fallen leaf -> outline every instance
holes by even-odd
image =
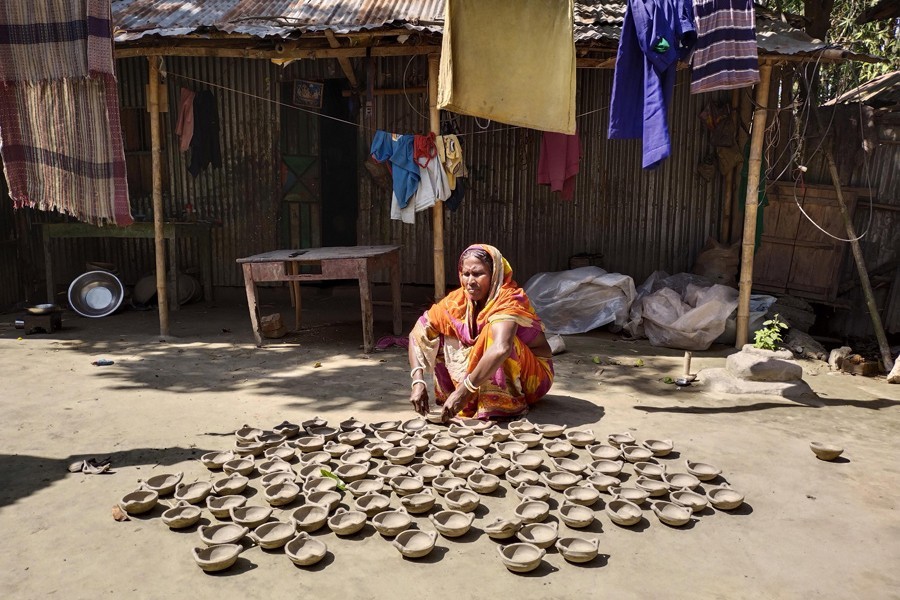
[[[320,362],[315,362],[314,364],[314,368],[320,368],[322,365],[322,363]]]
[[[644,362],[642,359],[638,359],[634,362],[634,366],[637,367],[642,367],[644,366]]]
[[[119,522],[131,520],[130,519],[127,514],[117,505],[112,507],[112,516],[114,520]]]
[[[601,364],[601,360],[599,356],[593,356],[592,360],[594,363],[595,364]]]

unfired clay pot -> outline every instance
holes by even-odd
[[[515,487],[517,487],[523,484],[535,484],[540,483],[540,477],[537,472],[516,467],[507,471],[505,475],[507,481]]]
[[[461,446],[454,451],[454,455],[461,460],[474,461],[479,461],[484,457],[486,453],[484,449],[471,446]]]
[[[224,495],[226,496],[216,497],[211,496],[207,497],[206,502],[207,507],[211,514],[219,519],[230,518],[230,509],[240,507],[245,505],[247,501],[246,497],[238,495]]]
[[[398,496],[404,496],[421,492],[424,488],[424,482],[421,478],[409,476],[399,476],[388,480],[391,487]]]
[[[510,456],[510,459],[513,464],[520,468],[530,470],[536,470],[542,466],[543,462],[541,455],[536,452],[522,452]]]
[[[455,477],[466,478],[478,469],[480,465],[475,460],[467,460],[457,459],[448,466],[449,470]]]
[[[454,424],[449,426],[447,430],[450,436],[455,438],[458,440],[469,436],[474,435],[475,431],[472,428]]]
[[[237,543],[242,538],[249,532],[249,528],[231,523],[220,524],[207,526],[199,526],[198,531],[201,541],[208,546]]]
[[[404,447],[395,447],[385,452],[385,458],[393,464],[398,465],[403,465],[408,464],[415,459],[415,452],[413,449]]]
[[[524,444],[529,448],[533,448],[542,442],[543,438],[541,434],[534,432],[524,432],[520,433],[513,433],[511,437],[513,441],[515,441]]]
[[[408,468],[403,466],[390,464],[383,464],[372,471],[372,474],[378,477],[388,480],[394,477],[411,474]]]
[[[495,425],[495,426],[490,427],[484,431],[484,435],[491,437],[494,443],[504,442],[510,438],[511,432],[505,429],[499,427]]]
[[[266,444],[262,442],[245,442],[237,441],[233,451],[237,456],[248,457],[255,457],[261,455],[266,448]]]
[[[537,500],[529,500],[521,503],[515,509],[515,516],[524,523],[535,523],[544,521],[549,514],[549,503]]]
[[[624,465],[622,461],[602,460],[598,460],[593,462],[589,465],[589,469],[593,472],[600,473],[607,475],[614,476],[618,475],[621,471]]]
[[[273,512],[272,507],[252,506],[245,506],[233,507],[229,509],[229,514],[232,521],[238,525],[250,528],[254,528],[269,520]]]
[[[559,458],[568,456],[574,452],[574,448],[570,442],[563,440],[551,440],[543,444],[543,449],[550,457]]]
[[[367,476],[368,470],[368,464],[341,464],[334,469],[333,473],[339,477],[343,481],[347,483],[363,479]]]
[[[311,566],[321,561],[327,553],[327,546],[319,539],[310,537],[307,532],[301,532],[285,545],[285,553],[294,564],[301,566]]]
[[[486,473],[500,477],[504,475],[512,466],[512,462],[507,459],[496,456],[489,456],[482,459],[479,464],[481,469]]]
[[[670,492],[670,498],[673,503],[690,509],[694,513],[702,512],[708,505],[708,499],[703,495],[687,489]]]
[[[597,460],[607,460],[614,461],[621,458],[621,449],[607,444],[592,444],[587,447],[587,450],[592,459]]]
[[[405,558],[420,558],[429,554],[434,547],[437,535],[432,532],[426,532],[415,530],[407,530],[398,534],[392,542],[392,544]]]
[[[225,463],[237,457],[236,456],[235,452],[229,450],[224,452],[210,452],[202,455],[200,458],[201,463],[207,468],[211,470],[217,470],[222,468]]]
[[[307,428],[307,434],[315,436],[320,436],[324,438],[326,442],[333,441],[336,437],[338,433],[338,429],[325,426],[320,427]]]
[[[373,442],[367,443],[364,447],[366,451],[370,452],[372,457],[378,458],[383,457],[385,452],[394,446],[391,444],[381,441],[377,441]]]
[[[439,533],[445,537],[450,538],[460,537],[469,531],[475,517],[474,513],[464,513],[452,510],[446,510],[430,515],[429,519]]]
[[[357,510],[365,513],[368,518],[372,518],[379,513],[388,509],[390,505],[390,499],[386,496],[376,493],[371,493],[359,497],[355,500],[354,505]]]
[[[340,443],[346,444],[350,446],[357,446],[366,440],[366,434],[357,428],[356,430],[346,431],[339,433],[336,440]]]
[[[316,450],[318,451],[304,452],[300,457],[301,464],[305,466],[310,464],[327,465],[331,459],[331,455],[323,450]]]
[[[138,483],[145,488],[155,491],[161,497],[167,496],[173,493],[178,483],[180,483],[183,477],[183,472],[178,472],[173,474],[161,474],[153,476],[145,480],[138,480]]]
[[[243,476],[247,476],[255,469],[255,463],[252,459],[244,458],[237,458],[229,461],[223,464],[223,471],[229,475],[236,473]]]
[[[491,539],[500,540],[508,539],[514,536],[523,525],[522,520],[518,518],[510,519],[498,518],[492,522],[485,525],[484,530]]]
[[[339,424],[340,429],[345,432],[364,429],[367,425],[365,423],[353,417],[351,417],[343,421]]]
[[[595,443],[596,439],[593,430],[588,429],[586,430],[573,430],[567,431],[565,435],[567,440],[575,446],[578,447],[585,447]]]
[[[385,443],[389,443],[393,446],[399,446],[401,439],[402,441],[407,435],[401,431],[391,430],[380,431],[382,430],[376,430],[374,434],[376,438]]]
[[[567,458],[553,458],[552,461],[555,466],[561,471],[563,471],[578,475],[582,474],[587,470],[587,466],[579,462],[579,461]]]
[[[175,496],[175,500],[182,500],[190,504],[197,504],[205,500],[212,490],[212,483],[199,481],[189,484],[180,484],[176,487]]]
[[[431,449],[423,454],[423,460],[427,463],[440,466],[447,466],[456,459],[456,456],[451,452],[447,450],[435,449]]]
[[[518,420],[515,420],[508,423],[507,427],[510,432],[514,434],[533,432],[535,429],[535,425],[527,419],[522,419]]]
[[[558,534],[558,526],[556,522],[550,523],[532,523],[523,525],[516,535],[521,541],[532,544],[540,548],[546,548],[552,545],[556,541]]]
[[[294,483],[287,482],[269,486],[264,489],[264,499],[272,506],[284,506],[294,501],[300,493],[300,487]]]
[[[627,445],[635,443],[635,439],[632,434],[628,432],[611,434],[607,438],[611,445],[618,448],[623,445]]]
[[[652,502],[652,509],[660,521],[669,526],[678,527],[690,522],[691,509],[670,502],[662,501]]]
[[[499,477],[485,472],[480,469],[471,474],[467,479],[468,487],[479,494],[490,494],[497,490],[501,482]]]
[[[297,477],[293,473],[283,472],[276,472],[265,475],[260,479],[260,483],[264,488],[273,485],[281,483],[293,483]]]
[[[612,522],[618,525],[626,527],[637,524],[642,519],[642,513],[640,508],[632,502],[621,498],[617,498],[607,503],[605,510]]]
[[[411,514],[419,514],[427,512],[433,508],[437,499],[429,488],[421,492],[403,496],[400,499],[401,505]]]
[[[564,497],[570,502],[584,506],[591,506],[599,499],[600,493],[597,489],[591,486],[582,484],[582,485],[567,488],[563,493]]]
[[[332,459],[337,459],[344,454],[352,450],[354,447],[348,444],[335,441],[328,441],[323,448],[323,451],[327,452]]]
[[[663,477],[666,472],[666,466],[655,463],[641,461],[635,463],[635,473],[643,477],[651,479],[663,480]]]
[[[539,566],[546,552],[545,550],[528,543],[515,543],[504,546],[502,545],[498,546],[498,553],[500,554],[501,560],[508,570],[515,573],[524,573],[532,571]]]
[[[376,432],[393,431],[398,430],[402,422],[398,420],[390,420],[388,421],[377,422],[371,424],[371,428]]]
[[[608,491],[612,494],[614,498],[620,498],[636,504],[641,504],[651,495],[645,490],[632,487],[620,486],[611,486]]]
[[[320,505],[330,513],[337,505],[340,501],[342,495],[338,492],[333,490],[329,490],[325,491],[320,491],[310,492],[305,495],[306,502],[309,504],[315,504]]]
[[[295,510],[291,515],[297,530],[305,532],[313,532],[319,529],[326,523],[328,515],[328,508],[314,504],[307,504]]]
[[[509,459],[513,454],[517,454],[527,450],[527,446],[520,442],[510,441],[496,444],[495,448],[498,454],[502,457]]]
[[[417,454],[419,454],[426,450],[429,446],[429,441],[424,438],[417,436],[409,436],[400,441],[400,446],[412,449]]]
[[[364,512],[354,510],[348,511],[343,508],[338,508],[333,516],[327,520],[329,527],[336,535],[347,536],[352,535],[360,531],[366,525],[366,516]]]
[[[323,427],[327,427],[328,421],[318,416],[311,419],[301,422],[301,427],[304,429],[309,429]]]
[[[273,427],[273,432],[282,435],[286,438],[292,438],[298,435],[300,430],[300,425],[298,424],[291,423],[285,420],[281,423]]]
[[[294,442],[295,447],[303,452],[315,452],[321,450],[325,444],[325,439],[321,436],[306,436],[298,438]]]
[[[611,487],[620,485],[621,481],[616,477],[597,472],[592,474],[584,480],[598,491],[603,492],[607,492]]]
[[[205,572],[218,572],[229,568],[234,565],[239,555],[244,549],[240,544],[222,544],[204,548],[193,548],[192,554],[197,565]]]
[[[552,489],[558,491],[562,491],[577,484],[582,479],[580,475],[564,471],[551,471],[549,472],[545,472],[540,475],[544,482]]]
[[[432,481],[432,486],[434,490],[441,494],[445,494],[454,489],[460,487],[464,487],[466,483],[465,479],[453,476],[439,476]]]
[[[595,559],[599,552],[599,538],[594,538],[593,540],[577,537],[565,537],[557,540],[556,547],[560,554],[568,561],[572,563],[585,563]]]
[[[737,508],[744,502],[744,496],[740,493],[726,486],[710,488],[707,492],[707,498],[712,506],[720,510],[732,510]]]
[[[695,476],[701,481],[709,481],[714,479],[721,474],[721,470],[709,464],[700,462],[693,462],[687,459],[685,463],[688,473]]]
[[[236,474],[230,476],[213,482],[212,491],[213,493],[221,496],[241,494],[249,483],[249,478]]]
[[[359,449],[357,450],[353,450],[341,455],[339,459],[340,463],[345,464],[354,464],[365,465],[368,469],[369,461],[372,459],[373,455],[368,449]],[[386,451],[389,448],[385,448]]]
[[[699,479],[693,475],[686,473],[673,473],[664,475],[661,479],[665,482],[673,489],[687,488],[692,490],[696,488],[700,483]]]
[[[338,484],[335,480],[329,477],[321,476],[316,477],[310,477],[303,484],[302,489],[304,492],[327,491],[336,489]]]
[[[554,438],[563,434],[567,426],[565,425],[552,424],[549,423],[545,424],[535,424],[535,430],[546,438]]]
[[[262,548],[267,549],[277,549],[283,546],[296,535],[295,527],[293,523],[287,523],[279,521],[271,521],[258,526],[255,530],[249,533],[249,537]]]
[[[433,448],[450,451],[459,445],[459,440],[447,434],[440,434],[431,439],[430,443]]]
[[[550,490],[547,486],[540,484],[523,484],[514,489],[517,496],[522,500],[547,500],[551,495]]]
[[[293,469],[289,462],[278,459],[271,459],[260,462],[257,468],[259,472],[263,475],[274,472],[289,472],[293,473]]]
[[[461,440],[464,445],[482,449],[482,450],[486,450],[492,446],[494,442],[491,436],[478,434],[478,435],[469,436]]]
[[[394,511],[386,511],[379,514],[372,518],[372,523],[376,530],[382,535],[388,537],[393,537],[405,530],[412,524],[412,519],[406,511],[402,509]]]
[[[256,441],[257,436],[263,434],[264,430],[244,424],[241,428],[235,431],[234,434],[239,441]]]
[[[668,455],[674,448],[674,443],[668,439],[664,440],[648,439],[642,442],[643,446],[652,452],[654,457],[662,457]]]
[[[433,464],[423,463],[410,466],[410,470],[414,475],[420,478],[427,483],[431,483],[435,478],[443,474],[444,470],[439,466]]]
[[[810,442],[810,448],[819,459],[825,461],[831,461],[839,457],[843,452],[843,448],[833,444],[816,441]]]
[[[646,448],[639,446],[628,445],[630,446],[622,446],[623,457],[630,463],[645,462],[652,458],[652,452]]]
[[[448,508],[466,513],[474,511],[480,505],[480,498],[476,492],[462,488],[456,488],[444,494],[444,500]]]
[[[488,421],[472,418],[463,418],[454,419],[458,424],[470,428],[477,433],[481,433],[493,425]]]
[[[652,497],[657,497],[667,494],[669,490],[669,485],[660,480],[651,479],[644,477],[637,477],[634,482],[634,486],[645,491]]]
[[[589,526],[594,520],[594,511],[588,507],[568,502],[564,502],[559,508],[560,519],[568,526],[574,528],[583,528]]]
[[[417,417],[406,421],[402,423],[401,428],[404,431],[408,433],[414,433],[419,431],[425,428],[429,424],[425,419],[420,417]]]
[[[172,507],[162,513],[161,520],[171,529],[181,529],[189,527],[197,523],[200,519],[202,515],[202,510],[198,507],[182,502],[178,502]]]

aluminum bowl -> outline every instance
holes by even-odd
[[[124,287],[116,275],[106,271],[91,271],[81,275],[71,282],[68,291],[68,300],[71,308],[80,315],[89,318],[101,318],[114,313],[120,306],[124,297]]]

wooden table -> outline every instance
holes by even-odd
[[[251,321],[257,345],[262,346],[256,284],[260,282],[290,282],[294,291],[297,327],[299,328],[300,300],[299,283],[303,281],[315,281],[345,279],[357,279],[359,283],[362,315],[364,350],[369,353],[375,346],[370,272],[387,267],[390,271],[391,295],[393,314],[393,333],[400,336],[402,326],[401,313],[399,251],[401,246],[352,246],[347,247],[327,247],[293,250],[281,250],[259,254],[236,260],[242,266]],[[301,267],[306,265],[320,266],[321,273],[301,273]]]
[[[168,242],[168,293],[170,300],[169,305],[171,310],[179,310],[178,295],[178,240],[188,238],[197,239],[200,244],[201,267],[204,298],[207,303],[213,303],[211,223],[168,222],[163,224],[164,237]],[[50,242],[51,238],[144,238],[155,239],[154,222],[137,222],[125,227],[108,226],[99,227],[86,223],[65,223],[43,224],[42,229],[45,258],[45,269],[49,304],[55,302],[55,284],[53,276],[52,257]]]

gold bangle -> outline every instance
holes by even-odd
[[[470,380],[468,374],[464,379],[463,383],[466,388],[469,392],[474,393],[478,392],[479,388],[479,387],[475,386]]]

